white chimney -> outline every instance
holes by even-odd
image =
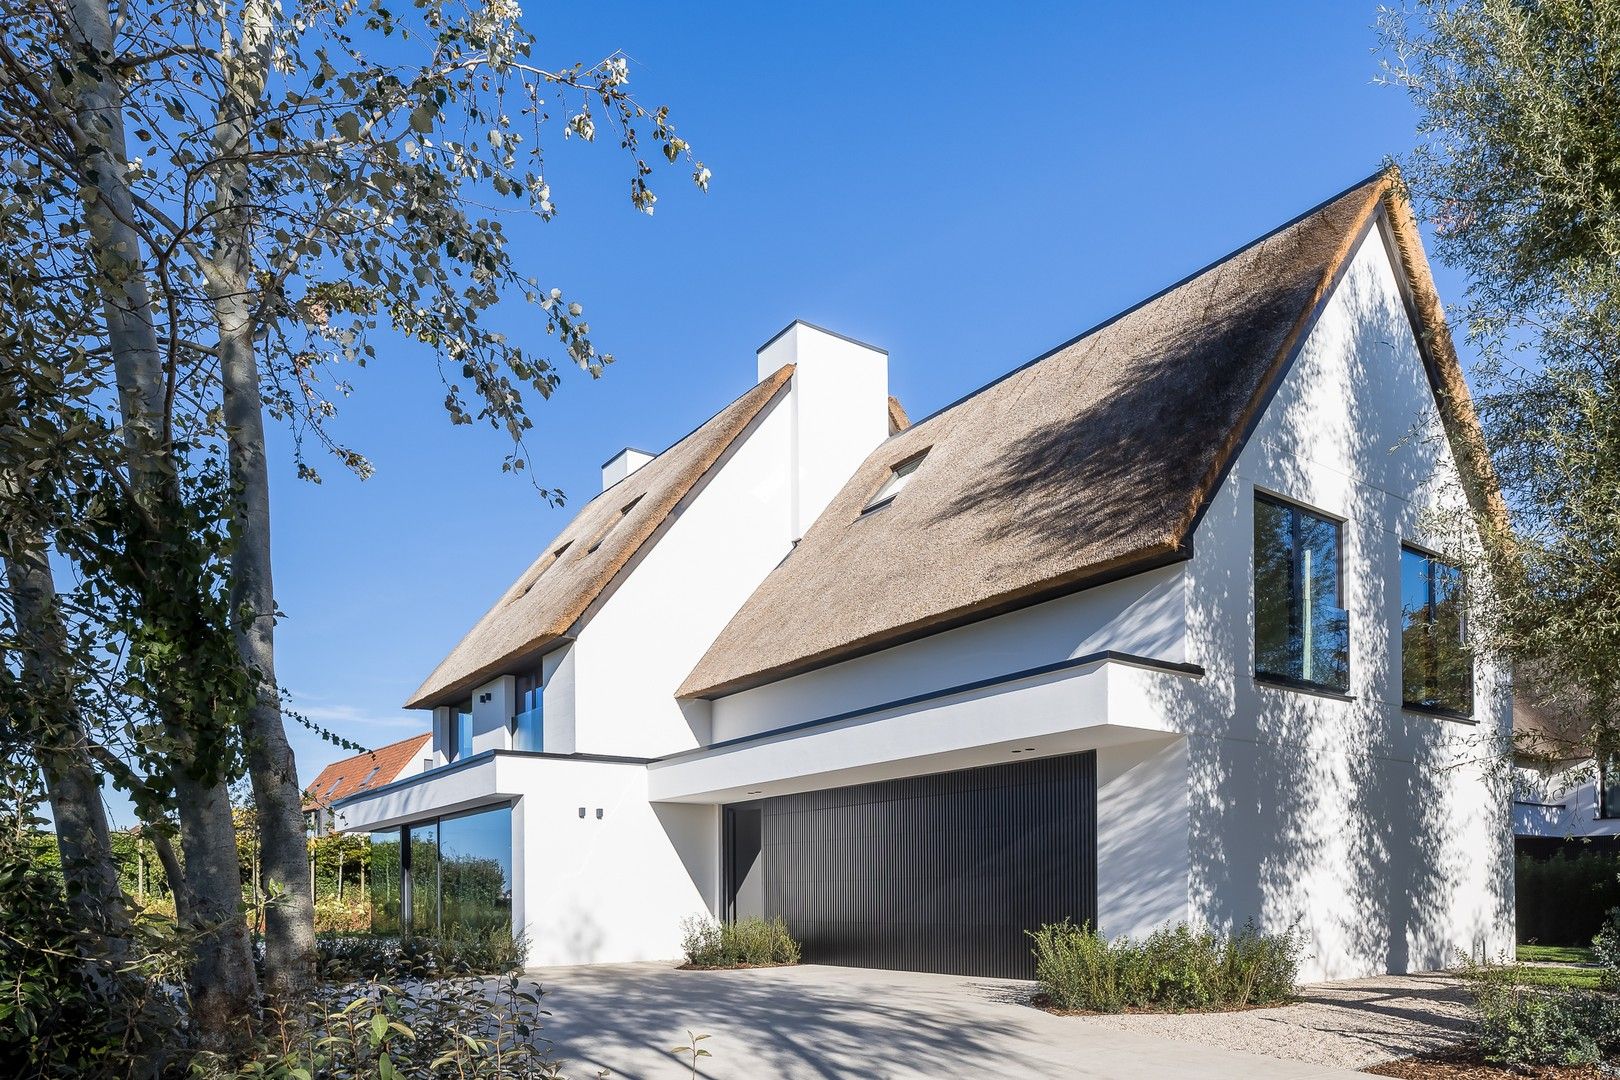
[[[621,451],[602,465],[602,486],[604,490],[623,480],[642,466],[653,459],[656,455],[645,451],[627,447]]]
[[[757,350],[758,377],[762,380],[790,362],[796,366],[791,389],[793,435],[791,470],[794,539],[801,537],[868,455],[889,436],[887,352],[839,334],[796,320]]]

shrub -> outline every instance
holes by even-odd
[[[527,958],[527,942],[521,935],[515,937],[503,923],[479,928],[454,927],[446,934],[435,936],[417,934],[400,937],[360,934],[322,935],[317,940],[321,978],[338,980],[359,979],[425,978],[440,975],[501,975],[521,970]]]
[[[1586,945],[1600,928],[1608,911],[1620,904],[1620,857],[1612,853],[1586,851],[1573,854],[1563,853],[1544,860],[1521,854],[1516,860],[1515,901],[1518,933],[1520,942],[1556,945]]]
[[[314,903],[314,924],[316,933],[365,933],[371,929],[371,912],[369,901],[340,901],[330,898],[321,898]]]
[[[1620,906],[1609,912],[1604,924],[1592,942],[1594,957],[1603,968],[1603,987],[1612,992],[1620,993]]]
[[[1551,1065],[1576,1066],[1596,1063],[1606,1055],[1620,1053],[1620,997],[1584,990],[1548,988],[1531,982],[1523,965],[1467,962],[1461,971],[1476,1006],[1479,1043],[1482,1055],[1487,1061],[1514,1066]]]
[[[723,923],[704,917],[683,919],[683,949],[688,965],[698,968],[720,968],[796,964],[800,957],[800,946],[790,935],[784,921],[779,917],[768,920],[756,916]]]
[[[1300,949],[1297,933],[1262,934],[1251,923],[1235,935],[1223,935],[1207,930],[1197,931],[1184,924],[1154,932],[1141,939],[1119,937],[1110,942],[1087,927],[1066,921],[1031,932],[1039,984],[1050,1003],[1057,1008],[1104,1012],[1138,1009],[1181,1010],[1204,1008],[1235,1008],[1288,1001],[1295,991]]]
[[[302,1010],[274,1018],[258,1052],[239,1068],[204,1054],[190,1064],[195,1080],[304,1080],[310,1076],[335,1078],[452,1077],[462,1080],[561,1080],[563,1075],[543,1034],[539,991],[525,988],[515,975],[490,990],[483,980],[471,978],[408,979],[395,983],[370,980],[360,985],[328,986]]]

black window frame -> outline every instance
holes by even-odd
[[[1421,713],[1459,721],[1475,722],[1475,674],[1472,662],[1468,666],[1467,710],[1459,710],[1430,702],[1409,700],[1406,695],[1404,630],[1406,610],[1404,595],[1400,595],[1401,626],[1396,638],[1400,650],[1395,670],[1400,681],[1400,696],[1403,710]],[[1408,553],[1420,557],[1427,562],[1426,582],[1427,598],[1425,605],[1428,624],[1434,624],[1436,565],[1442,566],[1457,573],[1464,602],[1464,609],[1461,615],[1463,645],[1468,647],[1470,638],[1466,607],[1467,581],[1461,567],[1435,552],[1419,545],[1403,541],[1398,552],[1402,560]],[[1404,594],[1404,567],[1399,567],[1397,574],[1397,594]],[[1438,680],[1438,674],[1431,674],[1431,678]]]
[[[1609,777],[1611,770],[1620,769],[1620,753],[1613,755],[1598,755],[1597,817],[1601,820],[1609,820],[1620,819],[1620,799],[1615,800],[1617,804],[1611,805],[1609,798]]]
[[[1344,700],[1351,700],[1352,662],[1349,630],[1350,618],[1346,607],[1344,529],[1347,519],[1256,487],[1253,493],[1254,504],[1267,503],[1298,514],[1303,514],[1331,525],[1334,531],[1334,588],[1339,610],[1345,612],[1346,629],[1344,686],[1263,670],[1260,665],[1259,597],[1257,576],[1259,555],[1255,523],[1251,516],[1250,570],[1251,608],[1255,621],[1251,666],[1252,676],[1257,683],[1265,685]],[[1295,605],[1289,604],[1290,627],[1296,617]],[[1291,591],[1298,567],[1290,565]]]

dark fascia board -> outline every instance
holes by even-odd
[[[1192,559],[1193,550],[1190,538],[1182,547],[1165,551],[1148,550],[1127,556],[1114,565],[1090,568],[1079,576],[1048,581],[997,600],[928,622],[877,636],[869,640],[835,648],[825,653],[725,683],[690,696],[697,700],[714,700],[814,671],[1033,606]],[[872,509],[881,510],[886,503]]]
[[[795,318],[756,349],[756,354],[762,352],[797,325],[803,326],[886,356],[889,355],[886,349],[802,319]]]
[[[715,751],[775,738],[782,735],[835,724],[888,711],[1048,674],[1065,671],[1102,662],[1113,662],[1201,678],[1205,673],[1203,666],[1110,650],[1103,650],[1078,657],[935,690],[719,742],[656,759],[658,763],[682,760]]]
[[[637,453],[645,455],[650,458],[654,458],[659,455],[654,452],[644,450],[636,447],[626,446],[617,452],[601,464],[600,468],[604,468],[622,456],[627,453]]]
[[[529,758],[584,761],[599,763],[638,765],[644,766],[658,759],[584,753],[561,754],[538,751],[525,751],[490,749],[427,771],[349,796],[329,805],[328,809],[336,809],[362,797],[370,797],[381,793],[401,790],[444,777],[500,757]]]
[[[1308,218],[1357,189],[1373,181],[1387,172],[1387,168],[1381,168],[1272,229],[1263,235],[1245,243],[1182,277],[1149,296],[1088,328],[927,415],[911,422],[910,431],[1008,379],[1117,322],[1150,303],[1248,250],[1259,245]]]

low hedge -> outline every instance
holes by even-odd
[[[1481,1055],[1489,1062],[1517,1067],[1591,1065],[1620,1056],[1620,995],[1583,989],[1549,988],[1535,981],[1535,971],[1514,963],[1468,963],[1461,970],[1474,1004]]]
[[[1238,934],[1220,934],[1182,924],[1138,938],[1119,937],[1109,941],[1089,928],[1065,921],[1032,932],[1038,979],[1047,1003],[1056,1009],[1101,1012],[1132,1010],[1186,1011],[1192,1009],[1227,1009],[1287,1002],[1295,995],[1301,943],[1296,933],[1265,934],[1248,924]]]
[[[695,968],[726,968],[797,964],[800,958],[800,945],[790,936],[784,920],[779,917],[768,920],[757,917],[748,917],[731,922],[719,922],[706,918],[689,918],[683,921],[683,951],[688,965]]]

